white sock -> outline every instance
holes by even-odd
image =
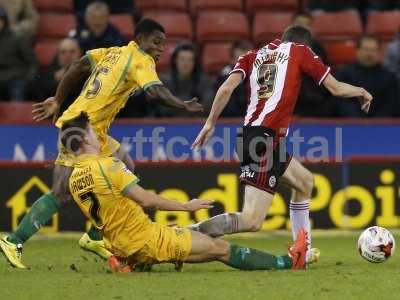
[[[311,244],[311,228],[309,215],[310,199],[303,201],[299,202],[295,202],[291,201],[289,206],[290,210],[290,218],[292,225],[292,230],[293,240],[296,240],[298,231],[304,228],[307,232],[308,240],[308,244],[307,259],[310,254]]]

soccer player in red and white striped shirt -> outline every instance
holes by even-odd
[[[311,251],[311,240],[309,212],[310,199],[313,187],[313,175],[295,158],[285,152],[282,156],[280,152],[281,139],[286,136],[298,96],[303,74],[307,74],[313,78],[316,84],[325,86],[335,96],[346,98],[358,98],[361,104],[361,109],[368,112],[372,97],[365,89],[337,81],[330,73],[330,68],[324,65],[318,56],[307,46],[311,40],[311,33],[306,29],[300,26],[292,26],[285,30],[281,40],[276,40],[259,49],[250,51],[239,59],[227,80],[223,83],[216,94],[212,108],[206,123],[193,144],[195,148],[203,146],[213,134],[216,121],[228,102],[234,89],[243,81],[247,91],[247,112],[244,120],[242,145],[243,153],[239,153],[241,160],[241,171],[240,180],[245,186],[244,205],[241,213],[225,213],[194,225],[193,229],[215,236],[237,232],[258,231],[261,227],[272,201],[278,182],[283,182],[293,189],[292,198],[290,204],[290,215],[294,239],[299,229],[304,228],[308,233],[309,245]],[[309,261],[313,259],[312,252],[308,251],[307,257]]]

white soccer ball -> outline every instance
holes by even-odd
[[[361,256],[365,259],[370,262],[377,263],[381,263],[385,261],[394,254],[395,246],[395,240],[393,236],[390,231],[382,227],[376,226],[371,227],[363,231],[358,240],[358,249]]]

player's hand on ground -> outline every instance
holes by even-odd
[[[204,146],[208,141],[213,134],[215,129],[215,126],[211,124],[207,123],[206,123],[198,135],[196,139],[193,143],[191,149],[197,149]]]
[[[185,105],[185,109],[189,112],[194,112],[192,113],[199,112],[203,112],[204,108],[203,109],[203,105],[198,102],[200,100],[196,97],[195,97],[190,100],[186,101],[184,101]]]
[[[193,212],[202,209],[208,209],[213,207],[212,204],[214,201],[209,200],[197,199],[193,199],[185,204],[187,211]]]
[[[55,97],[51,97],[40,103],[33,104],[33,111],[32,109],[33,119],[36,121],[41,121],[50,117],[53,116],[53,122],[55,121],[58,115],[60,107],[57,100],[56,101]]]
[[[370,106],[373,99],[373,97],[369,92],[364,89],[363,90],[363,94],[360,98],[359,96],[359,101],[361,106],[361,110],[365,112],[366,113],[370,112],[369,111]]]

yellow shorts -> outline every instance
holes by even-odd
[[[192,246],[192,236],[190,230],[185,228],[174,227],[174,228],[154,223],[155,229],[151,239],[146,243],[142,249],[132,255],[130,259],[133,263],[150,264],[168,262],[184,261],[189,256]]]
[[[61,165],[67,167],[73,167],[75,163],[76,156],[65,148],[59,141],[58,143],[59,147],[59,151],[55,164]],[[105,145],[101,147],[103,151],[99,154],[102,156],[110,156],[117,151],[120,147],[120,143],[111,137],[107,135],[105,139],[106,141]]]

